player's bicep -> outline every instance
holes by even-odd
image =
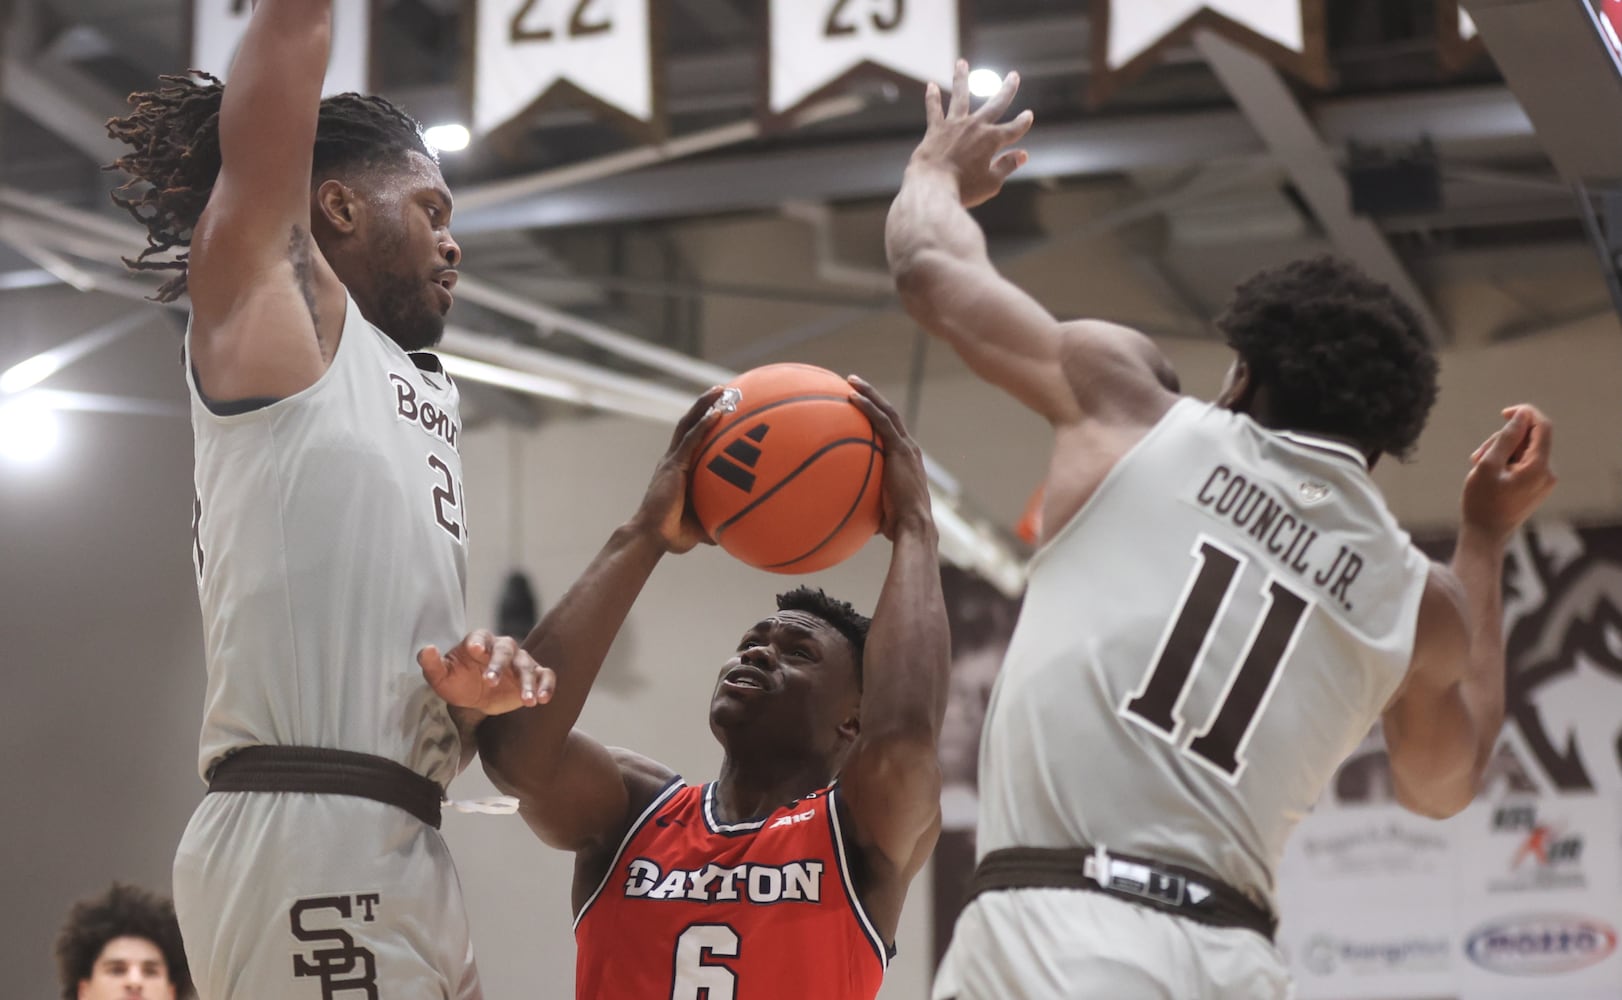
[[[1464,598],[1448,569],[1434,566],[1422,597],[1413,658],[1408,673],[1384,711],[1382,722],[1396,792],[1403,804],[1420,812],[1431,812],[1436,790],[1455,789],[1467,779],[1475,764],[1478,725],[1462,688],[1470,649]]]
[[[961,260],[939,249],[918,253],[897,275],[897,287],[908,313],[931,333],[947,341],[979,376],[998,386],[1055,424],[1066,422],[1077,414],[1062,368],[1060,324],[1040,303],[996,271],[988,260]]]
[[[920,845],[932,845],[939,832],[941,818],[940,799],[942,780],[937,747],[932,741],[896,740],[878,744],[858,742],[840,773],[840,795],[856,840],[868,858],[883,862],[888,871],[909,879],[929,850],[919,851]]]
[[[262,232],[266,241],[280,239],[285,220],[308,215],[309,190],[322,91],[331,45],[331,4],[314,0],[259,0],[232,67],[231,78],[223,96],[220,117],[221,203],[210,202],[217,221]]]
[[[555,768],[544,768],[545,780],[527,780],[515,775],[507,787],[520,801],[520,813],[540,839],[553,848],[575,852],[610,850],[619,842],[633,818],[633,812],[643,806],[674,776],[668,769],[635,753],[605,746],[584,733],[573,731],[565,741]]]

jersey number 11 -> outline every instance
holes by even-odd
[[[1163,635],[1151,670],[1121,708],[1121,714],[1175,744],[1183,725],[1179,715],[1194,671],[1227,604],[1245,558],[1202,536],[1193,553],[1199,564],[1186,586],[1176,615]],[[1251,731],[1277,680],[1281,664],[1291,650],[1311,603],[1275,578],[1269,578],[1265,587],[1266,609],[1249,636],[1236,671],[1230,675],[1211,723],[1181,749],[1201,764],[1211,768],[1230,782],[1237,782],[1245,763],[1243,753]]]

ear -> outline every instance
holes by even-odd
[[[838,725],[838,733],[853,744],[860,733],[860,726],[859,715],[854,712]]]
[[[315,206],[321,220],[334,231],[342,235],[352,235],[358,227],[361,208],[359,196],[340,181],[329,179],[321,184],[316,193]]]
[[[1238,412],[1247,412],[1251,409],[1252,399],[1255,389],[1252,372],[1247,363],[1241,357],[1234,361],[1226,386],[1216,402],[1218,406]]]
[[[78,1000],[84,1000],[86,993],[90,985],[89,979],[79,980],[77,991]]]

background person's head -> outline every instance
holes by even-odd
[[[138,997],[147,1000],[184,1000],[194,994],[174,908],[168,899],[132,886],[115,884],[104,894],[75,904],[57,940],[56,951],[62,1000],[121,1000]]]

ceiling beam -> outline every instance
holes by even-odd
[[[1433,341],[1445,341],[1444,329],[1424,294],[1373,219],[1352,213],[1349,185],[1339,166],[1336,153],[1325,141],[1276,68],[1247,49],[1211,31],[1201,30],[1195,34],[1194,45],[1202,54],[1311,209],[1336,249],[1374,278],[1387,284],[1417,310]]]
[[[496,230],[638,221],[740,211],[772,210],[791,200],[832,202],[894,195],[917,137],[807,147],[790,151],[720,157],[697,163],[673,164],[585,183],[484,210],[458,212],[457,231],[461,236]],[[1025,180],[1118,173],[1154,166],[1199,164],[1264,155],[1268,149],[1242,113],[1230,109],[1090,120],[1037,127],[1022,145],[1032,156],[1020,176]],[[1429,97],[1407,95],[1324,103],[1315,111],[1323,124],[1321,141],[1380,143],[1397,136],[1430,135],[1441,152],[1469,156],[1478,146],[1510,146],[1536,154],[1536,139],[1529,122],[1505,87],[1479,87]]]

